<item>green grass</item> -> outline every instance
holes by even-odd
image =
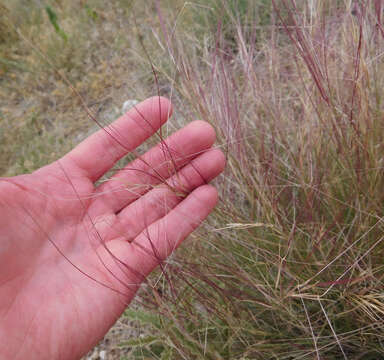
[[[218,145],[228,155],[226,172],[216,183],[220,191],[221,202],[206,224],[186,242],[167,264],[165,274],[159,272],[151,278],[149,290],[139,295],[147,306],[127,310],[122,319],[140,330],[142,337],[121,340],[119,349],[132,358],[146,359],[378,359],[384,356],[382,337],[384,256],[383,233],[383,128],[384,66],[381,60],[384,42],[381,10],[370,3],[362,8],[353,8],[349,1],[322,1],[298,2],[298,10],[287,1],[261,1],[222,2],[218,0],[187,2],[179,0],[166,0],[157,9],[155,0],[139,6],[134,2],[112,1],[108,8],[98,1],[52,3],[58,25],[68,38],[59,35],[43,8],[31,8],[28,12],[16,1],[9,10],[9,19],[34,46],[14,34],[17,41],[0,38],[0,135],[2,146],[0,170],[5,176],[31,171],[63,154],[93,126],[80,103],[56,71],[64,73],[92,110],[107,123],[126,98],[143,98],[158,91],[173,98],[177,116],[170,129],[196,118],[207,120],[218,130]],[[50,60],[52,67],[35,51],[37,46]],[[155,85],[150,61],[158,73],[158,81]]]

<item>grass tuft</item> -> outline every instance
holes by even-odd
[[[211,218],[210,225],[170,261],[168,268],[176,294],[175,299],[164,280],[162,292],[168,294],[158,306],[173,326],[165,326],[159,331],[167,333],[169,346],[177,350],[179,357],[191,359],[314,359],[355,359],[384,356],[384,349],[381,345],[382,320],[380,292],[382,288],[383,268],[382,177],[383,108],[380,100],[383,96],[383,65],[380,59],[384,44],[381,29],[381,10],[379,2],[352,6],[348,3],[314,1],[308,2],[272,1],[267,4],[270,23],[261,25],[253,18],[252,27],[241,17],[242,9],[238,8],[238,16],[233,16],[232,10],[224,1],[216,16],[224,10],[230,22],[219,21],[214,32],[206,33],[204,43],[196,42],[192,48],[179,18],[174,35],[169,36],[176,23],[163,21],[164,47],[168,49],[172,66],[162,68],[166,77],[174,79],[174,94],[187,104],[194,115],[212,123],[219,134],[218,145],[226,151],[228,164],[225,175],[218,183],[221,190],[221,204]],[[165,7],[161,19],[167,19]]]

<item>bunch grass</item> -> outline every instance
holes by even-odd
[[[221,202],[204,231],[195,236],[168,264],[168,280],[161,283],[161,296],[156,309],[164,323],[158,333],[165,355],[173,350],[173,358],[199,359],[376,359],[384,356],[382,341],[383,277],[383,114],[383,63],[381,59],[384,45],[381,2],[362,3],[323,1],[298,2],[290,1],[269,1],[262,4],[268,17],[264,23],[243,16],[243,7],[234,16],[232,3],[217,0],[211,10],[218,20],[215,31],[206,31],[204,41],[191,41],[191,33],[183,31],[183,19],[179,18],[176,31],[174,22],[162,23],[162,48],[167,49],[171,64],[164,68],[164,76],[174,80],[174,92],[195,116],[213,123],[219,135],[218,145],[227,154],[227,171],[217,183],[221,192]],[[167,19],[165,7],[159,10],[161,19]]]

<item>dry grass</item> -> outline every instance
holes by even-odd
[[[64,72],[89,105],[106,107],[105,116],[126,97],[142,98],[155,88],[150,65],[141,47],[142,42],[157,73],[160,92],[171,96],[183,121],[201,117],[214,125],[219,135],[218,145],[227,153],[228,165],[224,175],[218,182],[222,202],[204,228],[190,238],[184,247],[167,262],[165,274],[159,273],[152,278],[153,291],[142,295],[148,304],[148,310],[129,311],[125,316],[144,326],[141,338],[129,340],[123,347],[131,359],[378,359],[384,357],[383,334],[384,301],[383,296],[383,163],[384,33],[381,1],[355,3],[351,1],[246,1],[236,2],[219,0],[186,2],[174,0],[124,8],[127,2],[114,1],[106,8],[96,2],[87,2],[98,16],[84,21],[73,1],[56,9],[68,40],[63,40],[47,22],[20,25],[23,33],[53,60],[55,68]],[[32,49],[20,41],[0,44],[0,60],[8,54],[1,81],[1,123],[3,151],[0,168],[5,175],[29,171],[53,159],[73,145],[77,135],[90,126],[79,103],[62,80]]]
[[[251,17],[260,3],[249,2],[248,17],[237,16],[226,2],[216,2],[222,5],[216,16],[224,20],[197,42],[183,25],[181,14],[174,35],[169,34],[175,23],[163,21],[162,29],[165,40],[162,45],[169,53],[171,64],[164,71],[170,79],[175,79],[174,88],[179,97],[202,118],[213,123],[220,135],[219,145],[227,152],[228,163],[225,175],[220,181],[221,203],[205,230],[169,263],[169,276],[162,291],[168,295],[161,304],[165,324],[161,331],[168,335],[164,349],[172,349],[174,358],[199,359],[376,359],[384,356],[382,343],[383,239],[383,164],[383,63],[381,59],[384,47],[381,2],[373,2],[368,5],[345,2],[322,1],[300,2],[276,1],[274,9],[272,2],[264,2],[262,6],[269,6],[270,24],[261,26]],[[167,287],[171,277],[177,296]],[[163,8],[163,19],[169,18]]]
[[[75,145],[94,125],[87,117],[79,99],[73,93],[60,75],[64,75],[81,95],[90,109],[94,112],[101,123],[108,123],[119,115],[124,101],[128,99],[143,99],[157,90],[153,85],[151,69],[143,63],[138,37],[147,35],[149,30],[143,23],[150,24],[150,8],[132,7],[132,1],[111,1],[106,7],[103,1],[61,2],[53,2],[52,8],[57,16],[57,21],[66,39],[60,36],[50,22],[42,2],[36,0],[27,4],[20,0],[4,4],[8,9],[0,21],[3,27],[9,29],[9,34],[0,40],[0,110],[2,154],[0,158],[0,174],[5,175],[14,175],[31,171],[56,159]],[[142,19],[142,24],[138,25],[133,21],[137,18]]]

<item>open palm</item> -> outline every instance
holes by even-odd
[[[94,185],[117,161],[153,134],[167,119],[170,113],[170,104],[166,99],[156,97],[144,101],[109,127],[94,134],[61,159],[31,174],[0,180],[0,359],[77,359],[97,343],[121,314],[147,275],[178,246],[183,239],[209,214],[217,200],[216,190],[207,183],[221,172],[224,166],[224,157],[220,151],[210,149],[215,139],[214,131],[207,123],[200,121],[193,122],[113,175],[109,181]]]

